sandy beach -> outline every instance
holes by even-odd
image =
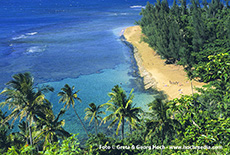
[[[134,47],[134,56],[137,62],[139,69],[140,74],[143,79],[145,86],[146,89],[149,89],[151,87],[155,87],[157,90],[162,91],[168,96],[168,99],[178,98],[182,95],[187,95],[192,94],[191,84],[187,77],[186,76],[186,72],[184,71],[182,66],[177,65],[173,64],[168,65],[164,64],[165,60],[162,60],[158,54],[143,41],[141,39],[143,35],[139,26],[135,26],[125,29],[124,34],[123,34],[127,41],[133,45]],[[198,87],[200,87],[204,84],[194,81],[193,82],[193,86]]]

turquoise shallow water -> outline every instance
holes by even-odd
[[[118,36],[125,27],[133,26],[135,21],[141,18],[139,14],[147,1],[139,0],[104,0],[106,1],[97,0],[93,1],[89,0],[81,0],[77,1],[67,0],[54,1],[36,0],[32,2],[28,0],[19,1],[14,0],[3,1],[0,7],[0,89],[4,89],[4,83],[10,80],[12,75],[21,72],[31,72],[34,77],[37,84],[49,84],[55,88],[55,92],[46,95],[49,100],[53,103],[53,109],[56,114],[64,105],[58,102],[59,98],[57,95],[61,88],[67,83],[71,86],[74,85],[79,92],[79,96],[82,100],[82,103],[76,103],[76,109],[82,120],[85,115],[84,109],[92,102],[96,104],[103,104],[109,100],[108,94],[114,86],[118,84],[129,93],[133,87],[135,96],[134,103],[144,109],[147,109],[146,104],[153,100],[152,93],[143,90],[139,77],[134,74],[136,67],[129,47],[122,43]],[[83,129],[71,107],[62,118],[66,120],[65,129],[70,132],[79,133],[81,138],[86,137]],[[107,124],[100,127],[98,131],[108,133],[113,130],[107,130]],[[84,122],[89,132],[94,133],[94,125],[88,126],[88,122]]]
[[[145,92],[143,92],[139,86],[139,80],[135,77],[130,76],[130,74],[133,70],[129,64],[122,64],[117,66],[113,69],[107,69],[103,70],[99,73],[92,74],[88,75],[83,75],[78,78],[74,79],[68,78],[57,82],[53,82],[45,83],[51,85],[56,89],[54,93],[47,94],[47,98],[52,101],[54,111],[59,111],[63,106],[64,104],[58,103],[59,97],[57,97],[57,94],[63,86],[67,83],[71,86],[74,85],[76,90],[80,90],[79,95],[83,103],[76,102],[76,109],[80,117],[83,119],[85,115],[84,109],[88,107],[88,104],[93,102],[97,105],[105,103],[110,99],[107,95],[116,84],[118,84],[126,91],[128,96],[128,94],[133,87],[135,96],[133,101],[136,106],[141,107],[145,110],[147,110],[146,104],[151,102],[154,98],[154,94]],[[80,137],[85,137],[86,135],[79,121],[75,115],[74,111],[70,108],[63,117],[66,121],[65,128],[68,131],[74,133],[80,133]],[[94,125],[92,122],[91,126],[87,126],[89,121],[85,121],[85,126],[86,124],[88,132],[95,133]],[[107,132],[106,125],[102,125],[102,127],[99,127],[99,132]]]
[[[31,72],[34,77],[37,84],[49,84],[55,88],[55,92],[46,94],[47,98],[53,103],[53,108],[56,115],[64,105],[58,102],[59,98],[57,95],[60,90],[66,83],[72,86],[74,85],[79,92],[82,103],[76,103],[76,109],[83,121],[85,114],[84,109],[92,102],[98,105],[107,102],[109,99],[108,94],[115,85],[119,84],[128,94],[133,87],[135,97],[133,101],[136,106],[140,106],[145,110],[149,109],[145,105],[154,100],[154,94],[143,90],[141,79],[135,74],[136,70],[136,66],[129,48],[118,39],[122,29],[134,25],[134,22],[142,18],[139,14],[141,10],[146,4],[148,0],[80,0],[76,1],[70,0],[20,0],[1,1],[0,10],[0,89],[4,89],[4,83],[10,80],[12,75],[21,72]],[[70,132],[75,133],[80,133],[80,139],[86,138],[84,131],[73,110],[70,108],[61,119],[65,119],[65,129]],[[99,127],[99,131],[108,134],[114,133],[114,129],[108,130],[106,124]],[[94,125],[88,126],[88,121],[85,122],[88,132],[94,133]],[[152,0],[150,3],[156,2],[156,0]],[[174,2],[170,0],[170,5]],[[7,107],[2,110],[7,111]]]

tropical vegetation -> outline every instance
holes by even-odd
[[[205,0],[201,3],[195,0],[191,0],[191,4],[187,6],[186,0],[174,1],[173,6],[169,7],[167,0],[158,1],[154,4],[148,3],[141,13],[142,17],[137,23],[140,25],[145,36],[143,39],[165,59],[167,63],[173,63],[179,65],[183,65],[188,74],[189,79],[200,81],[207,83],[201,88],[196,88],[198,92],[190,95],[185,95],[168,101],[166,97],[158,96],[152,102],[148,104],[149,110],[144,112],[138,106],[137,108],[134,101],[133,88],[128,94],[120,85],[115,85],[108,94],[110,98],[107,102],[98,104],[92,103],[85,109],[85,120],[89,120],[90,125],[94,120],[95,126],[95,134],[88,131],[77,112],[78,103],[82,102],[74,86],[65,85],[57,95],[60,97],[59,102],[64,103],[64,107],[56,116],[53,112],[52,104],[46,97],[47,92],[52,92],[53,88],[49,86],[36,87],[33,77],[30,73],[21,73],[13,75],[13,79],[6,84],[6,87],[0,94],[4,99],[0,104],[2,106],[8,106],[9,110],[5,112],[2,108],[0,112],[0,153],[9,155],[38,154],[111,154],[117,155],[124,154],[162,154],[166,155],[177,154],[205,154],[209,155],[218,154],[230,154],[230,116],[230,56],[229,52],[230,38],[230,14],[228,1],[224,4],[219,0],[212,0],[209,4]],[[78,135],[67,132],[64,127],[65,122],[61,117],[65,114],[66,108],[72,107],[75,113],[88,136],[86,142],[78,141]],[[107,126],[114,134],[110,135],[101,132],[100,124]],[[17,125],[15,120],[20,120]],[[18,130],[15,130],[15,126],[18,126]]]
[[[59,101],[60,102],[66,103],[64,105],[65,108],[67,106],[68,109],[71,105],[75,113],[83,127],[87,135],[88,136],[89,136],[87,131],[82,121],[81,120],[81,119],[76,111],[75,106],[75,99],[77,99],[80,103],[81,101],[82,100],[78,97],[77,92],[78,94],[79,90],[75,92],[73,92],[75,87],[73,85],[72,88],[67,84],[64,84],[66,85],[62,88],[61,89],[62,91],[58,93],[58,96],[62,96],[61,97]]]
[[[89,126],[90,124],[93,120],[94,118],[95,126],[95,131],[96,135],[98,134],[97,127],[99,124],[99,120],[102,120],[102,116],[101,118],[100,114],[105,114],[105,112],[100,110],[102,109],[102,105],[100,105],[96,106],[95,103],[90,103],[89,106],[89,108],[86,108],[85,111],[86,113],[85,120],[90,119]]]

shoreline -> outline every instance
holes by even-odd
[[[152,89],[156,89],[163,92],[167,95],[168,99],[178,98],[182,95],[188,95],[192,94],[191,84],[187,77],[185,72],[182,66],[177,65],[173,64],[164,64],[165,60],[161,59],[159,55],[150,47],[142,40],[143,34],[142,34],[140,26],[133,26],[125,29],[123,34],[121,36],[121,40],[128,46],[132,49],[133,53],[138,69],[140,77],[143,78],[143,83],[146,90]],[[201,87],[205,84],[194,81],[193,80],[193,86],[197,87]]]
[[[138,74],[142,79],[144,89],[147,90],[153,88],[151,89],[156,89],[156,82],[155,80],[149,72],[144,68],[142,64],[142,60],[138,52],[138,50],[134,45],[127,41],[123,33],[120,37],[121,41],[126,44],[126,46],[130,47],[132,51],[133,55],[133,57],[135,60],[138,71]]]

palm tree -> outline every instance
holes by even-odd
[[[12,141],[11,147],[12,146],[18,146],[16,147],[21,148],[23,145],[28,144],[29,144],[29,131],[27,130],[28,126],[28,122],[27,121],[27,125],[25,121],[23,121],[18,124],[19,131],[17,132],[13,132],[11,135],[10,133],[10,137]],[[33,127],[32,125],[31,132],[34,133],[35,129],[36,129],[34,125]],[[33,142],[34,144],[34,141]]]
[[[141,115],[140,114],[144,111],[139,107],[135,107],[135,105],[129,104],[129,106],[127,108],[127,113],[126,115],[128,122],[129,120],[130,132],[132,135],[132,128],[136,128],[137,127],[137,123],[141,121],[140,120]]]
[[[63,139],[63,138],[71,136],[68,132],[63,129],[64,123],[65,125],[65,120],[63,120],[59,121],[59,119],[65,112],[64,108],[63,110],[62,108],[56,118],[55,115],[53,113],[52,109],[46,109],[45,116],[45,118],[40,117],[38,121],[37,122],[37,128],[39,129],[36,136],[35,141],[38,141],[44,138],[44,142],[43,149],[44,149],[46,145],[44,144],[50,143],[57,142],[59,137]]]
[[[4,102],[0,103],[0,105],[4,106],[8,104],[10,109],[12,109],[12,111],[10,115],[5,118],[4,123],[12,119],[13,117],[12,125],[18,117],[20,117],[20,121],[24,118],[26,118],[26,125],[28,121],[28,125],[29,126],[25,127],[29,129],[30,145],[34,145],[33,144],[31,129],[32,124],[36,118],[40,113],[39,111],[48,106],[44,101],[46,100],[43,91],[53,91],[53,88],[46,86],[48,87],[43,87],[43,88],[36,91],[35,90],[34,84],[34,80],[31,74],[29,73],[21,73],[13,75],[13,80],[12,80],[5,84],[10,88],[5,88],[0,94],[0,95],[3,94],[7,97],[6,98]]]
[[[102,105],[99,105],[97,106],[93,103],[91,103],[89,104],[90,108],[86,108],[85,110],[86,114],[85,119],[86,120],[90,118],[91,118],[90,123],[89,121],[89,126],[90,124],[93,120],[94,118],[95,120],[95,127],[96,135],[98,134],[97,129],[98,124],[98,120],[102,120],[102,116],[101,118],[100,114],[105,114],[105,112],[100,110],[102,107]]]
[[[76,115],[80,121],[80,122],[82,125],[88,137],[89,137],[88,133],[83,123],[80,118],[75,109],[75,99],[77,99],[80,103],[81,101],[80,97],[79,99],[77,92],[78,94],[79,90],[75,92],[74,93],[74,88],[76,87],[72,86],[72,89],[68,84],[64,84],[66,85],[62,88],[61,87],[62,92],[60,92],[59,91],[58,96],[62,96],[61,97],[59,101],[59,103],[61,102],[65,103],[64,106],[65,107],[67,106],[68,109],[71,105]]]
[[[139,116],[137,116],[137,112],[139,108],[134,108],[132,105],[132,101],[134,97],[133,93],[132,95],[133,89],[131,91],[128,97],[127,98],[125,91],[119,86],[117,85],[112,88],[112,93],[111,91],[108,95],[112,98],[107,102],[101,106],[105,106],[109,107],[105,110],[107,111],[111,111],[112,113],[104,118],[102,121],[105,123],[109,120],[113,120],[108,127],[110,128],[116,124],[118,121],[117,131],[116,129],[116,134],[118,134],[119,128],[122,127],[122,139],[124,139],[124,128],[125,118],[132,124],[134,125],[134,120]],[[134,118],[135,113],[136,115]]]
[[[169,107],[166,102],[162,101],[163,100],[159,98],[155,98],[157,99],[155,100],[149,104],[148,105],[150,110],[152,110],[152,112],[150,114],[151,118],[150,119],[146,119],[147,121],[146,126],[151,127],[148,134],[150,138],[155,135],[160,135],[161,139],[161,143],[163,147],[163,145],[165,136],[168,135],[172,135],[175,131],[176,126],[179,126],[179,122],[176,120],[172,119],[168,113]],[[161,155],[162,153],[162,148],[161,150]]]

